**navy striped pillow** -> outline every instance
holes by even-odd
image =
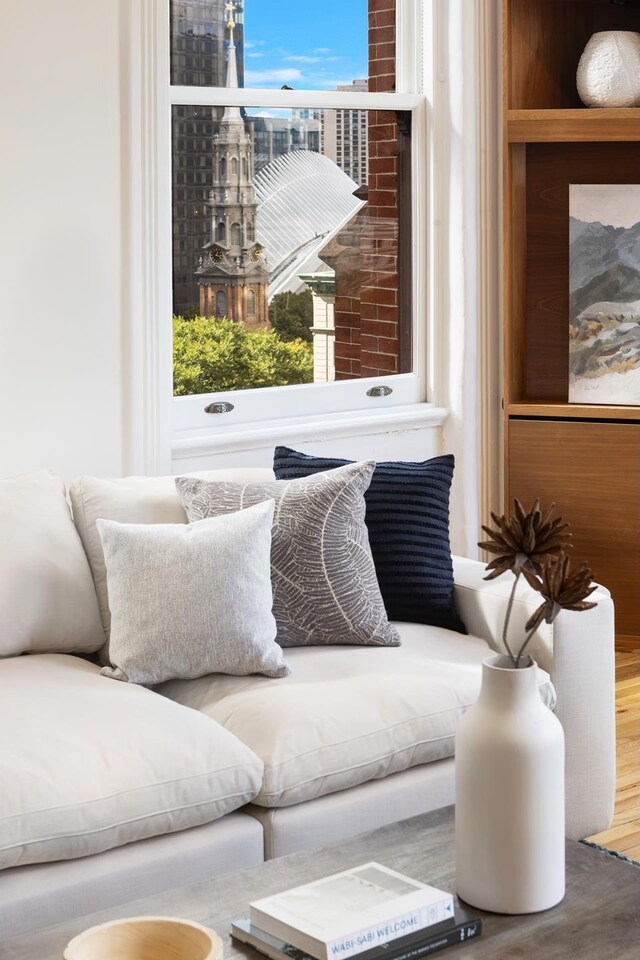
[[[467,631],[455,608],[453,570],[449,538],[449,499],[455,461],[453,455],[444,455],[422,462],[378,462],[366,495],[366,522],[378,580],[388,615],[391,620],[430,624],[463,633]],[[343,466],[353,461],[316,457],[279,446],[274,451],[274,471],[277,479],[288,480]]]

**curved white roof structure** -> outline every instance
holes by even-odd
[[[269,297],[281,292],[298,290],[302,285],[298,278],[299,273],[312,273],[328,269],[317,254],[333,233],[351,218],[364,202],[352,195],[358,185],[330,159],[314,151],[300,150],[277,158],[264,167],[256,177],[254,183],[258,206],[256,238],[264,247],[270,274]]]

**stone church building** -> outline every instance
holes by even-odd
[[[219,131],[213,139],[214,175],[209,201],[211,212],[211,238],[206,245],[196,275],[200,293],[200,311],[203,316],[228,318],[237,322],[242,321],[249,330],[269,327],[268,296],[269,271],[264,259],[264,249],[256,240],[257,201],[253,184],[254,161],[252,139],[238,107],[227,107],[220,121]],[[229,12],[229,42],[226,87],[238,88],[233,12]]]

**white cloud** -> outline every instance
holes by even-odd
[[[244,40],[244,49],[250,49],[256,46],[264,46],[267,42],[264,40],[256,40],[258,41]]]
[[[290,55],[283,58],[286,61],[291,61],[303,63],[316,63],[321,62],[321,58],[304,55]]]
[[[245,71],[245,83],[251,85],[258,85],[262,83],[280,82],[283,83],[299,80],[302,75],[300,70],[295,68],[287,68],[283,69],[271,69],[260,71]]]
[[[261,58],[265,56],[265,54],[261,52],[249,52],[246,57],[254,59],[257,58]]]
[[[322,47],[317,47],[319,48],[315,48],[312,52],[316,54],[325,54],[331,52],[332,48]]]

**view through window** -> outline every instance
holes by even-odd
[[[321,17],[302,17],[299,4],[283,0],[173,0],[171,7],[171,82],[179,86],[340,91],[345,95],[345,108],[279,109],[260,106],[173,105],[172,114],[174,393],[180,396],[250,388],[384,376],[411,371],[411,308],[410,113],[349,106],[349,95],[395,90],[395,0],[325,1]]]

